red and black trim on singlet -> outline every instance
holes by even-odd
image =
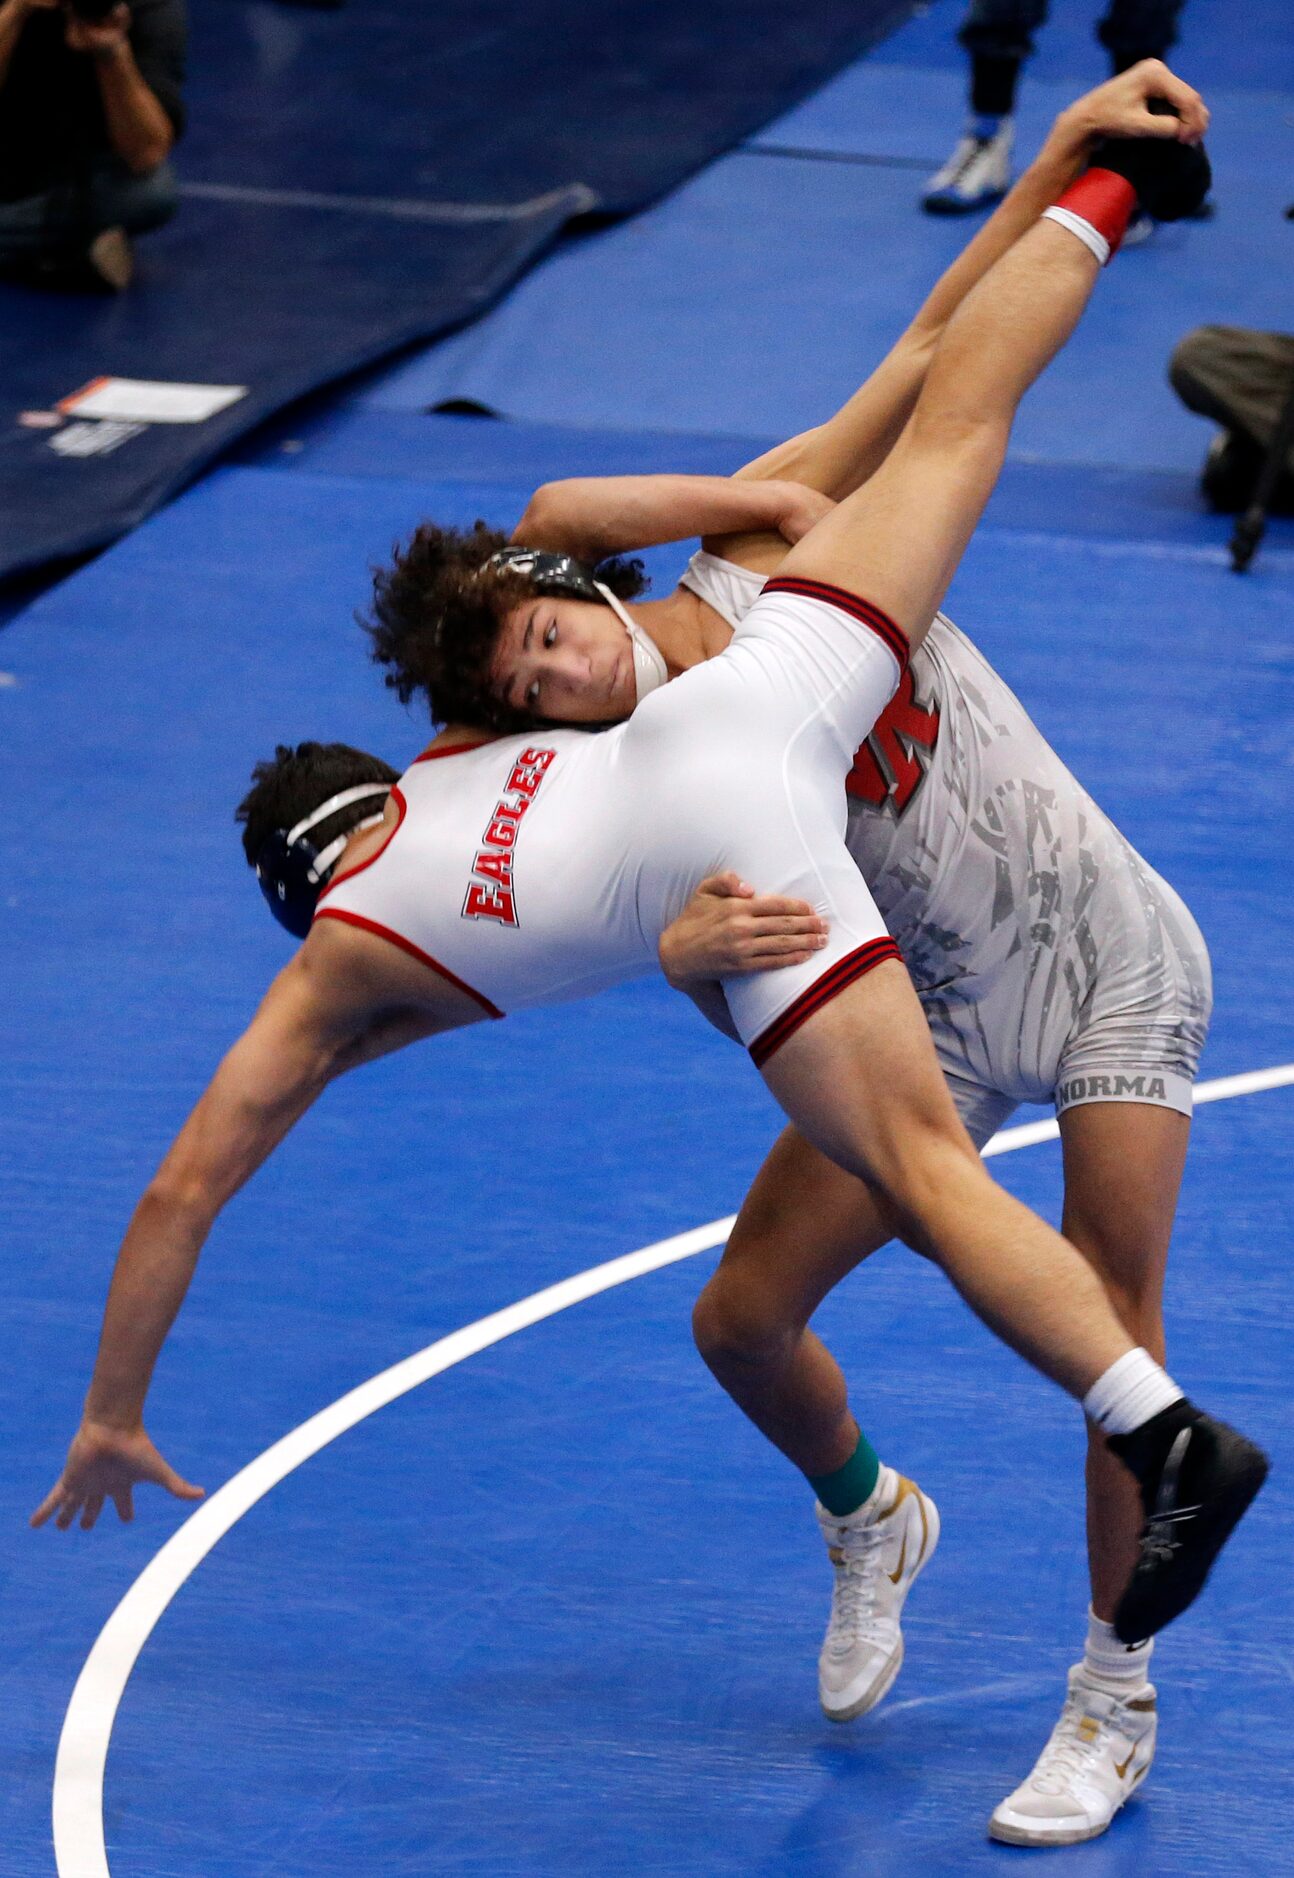
[[[776,1051],[813,1015],[858,979],[888,959],[901,960],[901,953],[892,938],[884,936],[865,943],[841,959],[791,1004],[748,1048],[754,1066],[761,1069]]]
[[[355,878],[383,856],[403,824],[407,813],[407,801],[397,784],[390,793],[397,806],[397,821],[375,852],[344,874],[334,876],[323,889],[314,920],[332,919],[359,929],[383,939],[417,960],[473,1000],[489,1018],[498,1019],[505,1015],[493,1003],[411,941],[387,926],[347,909],[330,907],[322,903],[331,889]],[[433,751],[431,755],[454,755],[461,749],[479,746],[456,746],[443,751]]]
[[[332,919],[352,926],[381,938],[415,959],[473,1000],[489,1018],[499,1019],[506,1015],[498,1007],[434,958],[398,932],[364,916],[343,908],[321,907],[315,916],[316,920]]]
[[[443,745],[438,742],[430,746],[413,760],[412,766],[449,757],[485,747],[489,743],[500,740],[496,737],[484,736],[469,742]]]
[[[871,603],[837,586],[819,581],[792,576],[775,576],[766,582],[762,594],[782,592],[820,601],[835,606],[868,627],[879,636],[895,657],[901,670],[905,668],[910,656],[910,646],[906,634],[887,614]]]

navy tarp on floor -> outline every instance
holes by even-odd
[[[194,0],[189,133],[177,154],[185,198],[176,222],[140,245],[140,276],[127,296],[107,302],[1,286],[3,423],[0,429],[0,576],[100,546],[140,519],[234,438],[302,393],[477,313],[577,214],[625,212],[661,193],[795,101],[913,9],[899,0],[717,0],[700,10],[688,0],[501,0],[484,16],[472,0],[420,7],[403,0],[353,0],[336,14],[280,9],[250,0]],[[152,424],[94,455],[60,455],[51,432],[21,426],[19,413],[44,410],[100,375],[248,386],[247,397],[199,425]]]

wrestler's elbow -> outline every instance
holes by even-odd
[[[511,537],[514,544],[550,552],[578,553],[594,557],[596,545],[592,539],[592,529],[570,482],[554,482],[541,485],[534,491]]]

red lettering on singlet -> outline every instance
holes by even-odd
[[[846,793],[877,808],[886,808],[898,819],[909,806],[927,774],[940,730],[939,704],[923,705],[916,698],[911,666],[905,667],[897,690],[856,756],[846,780]]]
[[[544,776],[555,757],[555,750],[529,747],[520,753],[508,778],[503,795],[495,805],[472,865],[473,879],[466,892],[460,917],[468,919],[486,919],[510,926],[519,925],[512,883],[513,855],[522,820],[531,807]]]
[[[474,882],[469,886],[463,909],[463,917],[475,919],[488,918],[510,925],[516,925],[515,902],[511,890],[498,885],[487,887]]]

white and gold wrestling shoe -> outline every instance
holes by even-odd
[[[819,1660],[819,1695],[824,1714],[832,1721],[845,1722],[874,1709],[891,1687],[903,1662],[904,1647],[899,1618],[909,1589],[935,1549],[941,1527],[935,1504],[913,1483],[883,1464],[875,1489],[863,1506],[847,1516],[837,1517],[818,1504],[817,1515],[835,1572],[830,1619]]]
[[[1124,1697],[1084,1680],[1080,1664],[1069,1670],[1068,1693],[1062,1714],[1029,1777],[992,1814],[987,1832],[996,1841],[1029,1846],[1056,1846],[1074,1844],[1100,1836],[1148,1772],[1153,1759],[1157,1727],[1155,1690],[1148,1682]]]

